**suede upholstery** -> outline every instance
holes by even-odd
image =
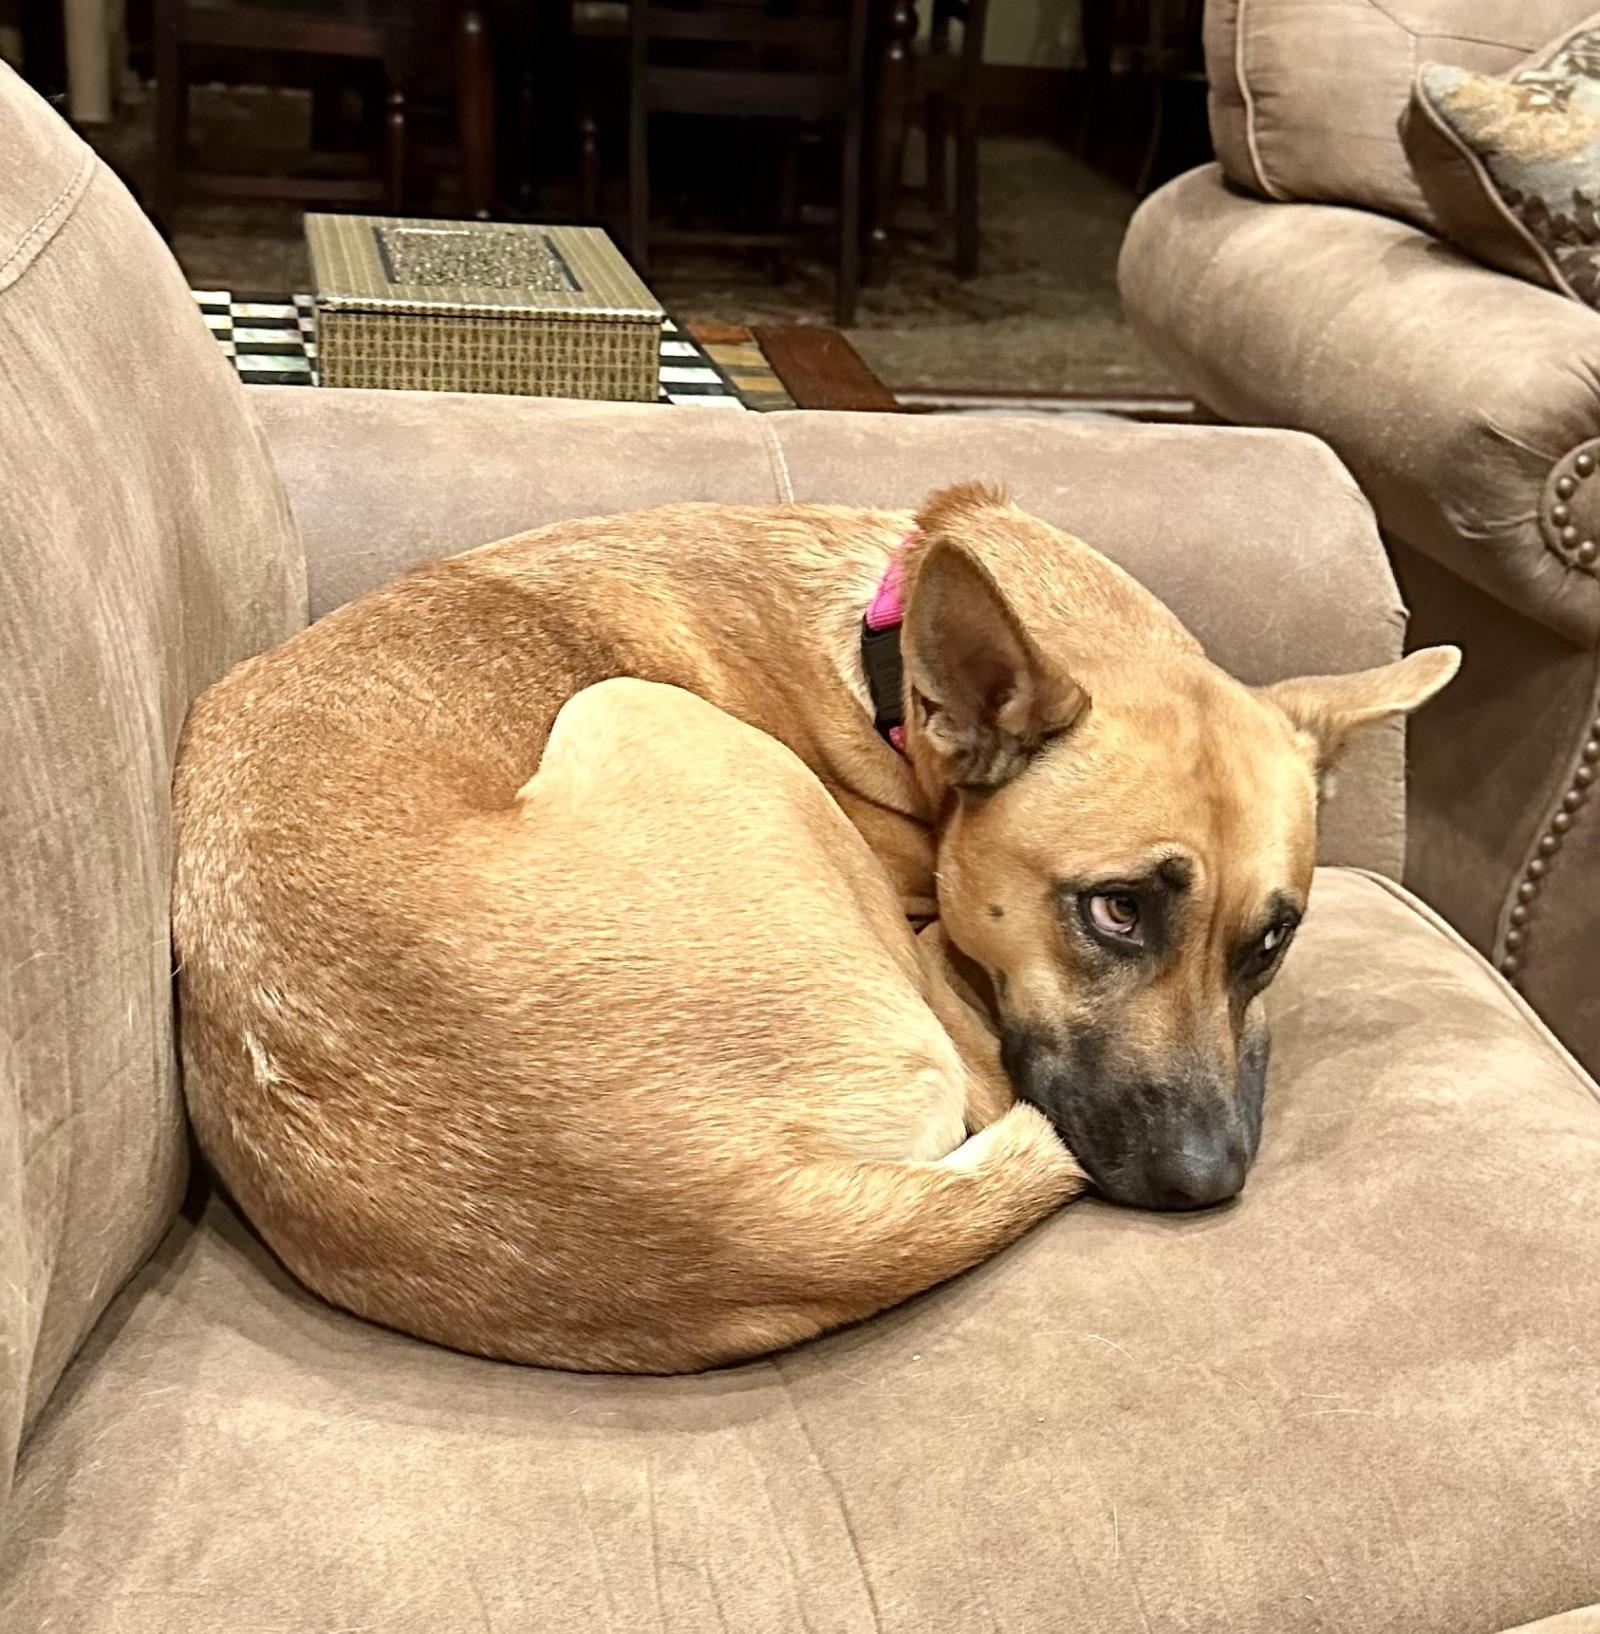
[[[1229,180],[1267,198],[1351,203],[1432,226],[1432,213],[1403,153],[1397,128],[1418,66],[1425,60],[1490,74],[1502,72],[1594,11],[1588,0],[1210,0],[1206,7],[1205,36],[1212,133],[1218,157]]]
[[[304,622],[303,564],[284,497],[233,376],[188,298],[181,276],[121,185],[56,116],[0,63],[0,624],[3,789],[0,793],[0,1495],[6,1490],[17,1445],[90,1325],[171,1222],[182,1190],[187,1149],[172,1049],[168,790],[177,735],[191,698],[238,660],[280,639]],[[139,305],[127,300],[129,269],[139,269]]]
[[[1593,974],[1600,947],[1600,812],[1580,781],[1587,744],[1600,760],[1600,476],[1591,481],[1600,435],[1600,315],[1567,297],[1478,265],[1423,231],[1372,212],[1329,205],[1264,203],[1229,189],[1216,167],[1204,167],[1165,186],[1136,213],[1123,249],[1119,278],[1129,319],[1145,343],[1218,415],[1247,425],[1292,427],[1324,437],[1357,476],[1394,548],[1419,642],[1456,641],[1466,653],[1462,678],[1412,725],[1408,881],[1520,983],[1544,1016],[1591,1068],[1600,1063],[1600,1010]]]
[[[1600,1404],[1600,1095],[1509,988],[1447,929],[1380,875],[1327,867],[1271,1003],[1277,1034],[1261,1163],[1236,1206],[1183,1218],[1078,1203],[989,1264],[881,1319],[755,1366],[679,1381],[566,1376],[453,1355],[338,1314],[294,1286],[202,1174],[145,1268],[119,1287],[169,1221],[183,1166],[168,987],[166,790],[178,721],[197,686],[306,618],[302,550],[250,414],[258,414],[304,537],[318,612],[418,560],[538,521],[673,497],[909,501],[939,483],[981,473],[1087,534],[1168,597],[1221,658],[1253,677],[1372,664],[1400,650],[1398,597],[1366,504],[1322,444],[1280,432],[805,415],[771,418],[327,391],[242,393],[200,325],[170,257],[72,136],[0,70],[0,222],[29,264],[0,294],[0,465],[8,531],[0,562],[0,704],[8,777],[0,808],[0,1408],[10,1493],[0,1492],[0,1629],[30,1634],[517,1630],[1080,1634],[1126,1627],[1208,1634],[1358,1629],[1376,1634],[1593,1634],[1600,1566],[1591,1517]],[[1370,742],[1328,810],[1323,855],[1393,869],[1404,833],[1398,731]]]
[[[1270,209],[1225,187],[1215,167],[1204,167],[1169,183],[1136,214],[1121,254],[1120,281],[1129,317],[1140,336],[1212,410],[1235,422],[1311,429],[1335,447],[1375,506],[1384,527],[1516,609],[1581,644],[1600,639],[1600,577],[1576,571],[1547,545],[1542,505],[1554,465],[1600,430],[1600,320],[1580,304],[1477,265],[1426,234],[1380,215],[1336,206],[1286,205]]]
[[[1600,705],[1596,700],[1597,655],[1518,615],[1396,539],[1391,554],[1404,594],[1415,609],[1410,636],[1417,643],[1453,640],[1494,660],[1464,666],[1425,729],[1409,735],[1413,781],[1428,795],[1411,803],[1407,872],[1412,887],[1430,901],[1456,900],[1476,917],[1461,916],[1456,926],[1479,947],[1503,946],[1516,893],[1483,891],[1477,881],[1519,879],[1573,782],[1573,746],[1587,740]],[[1531,955],[1518,975],[1519,986],[1530,1002],[1580,1040],[1600,1039],[1600,984],[1592,979],[1596,947],[1594,881],[1600,880],[1600,823],[1586,819],[1568,828],[1549,892],[1540,894]],[[1493,754],[1493,775],[1485,776],[1485,753]]]
[[[1484,1634],[1600,1596],[1592,1486],[1600,1426],[1600,1303],[1588,1297],[1600,1243],[1600,1100],[1496,976],[1391,885],[1336,869],[1319,876],[1308,921],[1274,996],[1276,1074],[1260,1163],[1240,1204],[1218,1215],[1148,1216],[1092,1201],[1072,1206],[994,1262],[884,1318],[759,1365],[678,1381],[564,1376],[459,1357],[359,1323],[298,1291],[219,1201],[195,1205],[116,1305],[42,1423],[18,1482],[0,1581],[0,1626],[92,1634],[215,1634],[220,1627],[438,1629],[844,1631],[1058,1634],[1131,1628],[1249,1634],[1337,1628],[1372,1634]]]

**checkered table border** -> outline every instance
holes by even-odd
[[[309,294],[256,295],[224,290],[195,289],[191,291],[206,323],[244,383],[316,386],[317,345],[314,300]],[[669,318],[664,324],[660,350],[660,401],[671,404],[742,410],[747,406],[726,373],[691,336]]]

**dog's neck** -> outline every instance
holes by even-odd
[[[881,738],[899,752],[904,754],[906,729],[900,637],[904,616],[903,563],[904,541],[889,561],[876,593],[863,618],[860,642],[862,667],[872,704],[874,726]]]
[[[820,513],[814,526],[784,542],[772,576],[746,592],[757,607],[758,629],[787,628],[797,643],[784,652],[767,647],[762,654],[759,716],[745,715],[787,744],[816,773],[888,871],[913,918],[933,915],[936,820],[905,756],[890,747],[889,733],[901,708],[898,679],[888,673],[888,661],[897,657],[896,578],[891,571],[911,529],[911,518],[901,513]],[[864,665],[863,638],[867,616],[884,635],[877,646],[886,663],[870,672]]]

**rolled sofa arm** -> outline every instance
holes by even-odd
[[[1185,174],[1153,195],[1136,213],[1123,247],[1119,275],[1126,313],[1139,336],[1213,412],[1241,424],[1292,426],[1329,441],[1374,503],[1384,527],[1496,598],[1586,647],[1600,637],[1600,315],[1577,302],[1477,265],[1413,226],[1369,212],[1327,205],[1268,203],[1231,191],[1214,165]]]
[[[1366,667],[1399,655],[1404,614],[1368,505],[1325,445],[1299,434],[1219,428],[1175,428],[1059,418],[790,413],[772,415],[435,394],[253,388],[250,399],[288,489],[307,552],[313,617],[419,562],[556,520],[682,500],[767,504],[793,499],[910,509],[940,487],[975,477],[1003,483],[1025,507],[1102,548],[1170,604],[1224,666],[1250,681]],[[1352,753],[1323,821],[1322,860],[1362,864],[1398,876],[1404,851],[1403,734],[1397,724],[1374,730]]]

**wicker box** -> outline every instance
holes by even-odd
[[[662,309],[601,229],[308,213],[305,222],[314,275],[320,381],[323,386],[500,393],[596,399],[653,401],[658,398]]]

